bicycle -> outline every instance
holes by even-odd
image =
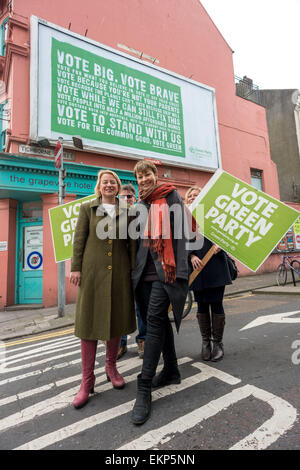
[[[289,268],[292,274],[294,284],[295,286],[295,274],[299,276],[300,278],[300,261],[294,258],[299,258],[299,256],[294,256],[294,257],[287,255],[283,255],[282,262],[277,268],[277,273],[276,278],[278,287],[279,286],[283,286],[285,285],[287,281],[287,277],[288,269]]]

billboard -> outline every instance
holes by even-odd
[[[31,141],[44,136],[54,143],[60,136],[67,140],[76,135],[80,135],[87,150],[133,158],[152,158],[161,160],[165,164],[215,171],[220,165],[220,158],[215,96],[215,91],[211,88],[130,56],[40,19],[31,17]]]

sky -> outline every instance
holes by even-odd
[[[254,84],[261,89],[300,89],[300,0],[200,0],[206,10],[226,41],[233,50],[234,74],[240,77],[246,76],[252,79]]]

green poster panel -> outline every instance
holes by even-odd
[[[97,198],[95,195],[91,195],[66,204],[65,204],[49,209],[49,213],[52,237],[55,259],[56,262],[64,261],[71,258],[73,254],[73,242],[75,230],[81,204]]]
[[[199,226],[199,231],[211,241],[233,256],[243,264],[253,271],[257,270],[289,229],[295,222],[299,216],[299,212],[289,207],[278,200],[240,180],[222,170],[217,171],[201,192],[190,208]]]

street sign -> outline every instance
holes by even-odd
[[[190,209],[199,226],[199,231],[206,237],[238,260],[247,267],[253,271],[257,270],[280,241],[284,235],[299,217],[299,212],[276,199],[224,171],[219,169],[209,181],[195,200],[191,205]]]
[[[60,141],[58,140],[56,147],[55,154],[55,166],[56,168],[60,168],[62,160],[62,145]]]

